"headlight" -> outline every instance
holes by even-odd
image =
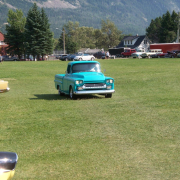
[[[109,79],[107,80],[106,81],[107,85],[109,83],[113,83],[113,79]]]
[[[78,80],[74,83],[78,84],[82,84],[84,82],[82,80]]]

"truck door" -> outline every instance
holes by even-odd
[[[71,65],[68,65],[66,73],[63,80],[63,90],[65,93],[69,93],[69,86],[70,82],[71,70]]]

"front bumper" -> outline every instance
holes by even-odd
[[[115,92],[114,88],[113,90],[89,90],[85,91],[87,90],[78,91],[74,91],[74,94],[77,95],[93,94],[110,94]]]

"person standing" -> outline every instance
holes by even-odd
[[[106,59],[109,59],[109,51],[107,51],[106,54]]]

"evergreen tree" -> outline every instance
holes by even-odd
[[[168,35],[169,37],[169,31],[173,30],[172,29],[171,25],[172,23],[171,16],[168,10],[165,15],[164,13],[163,17],[162,15],[161,28],[161,32],[159,38],[160,36],[160,42],[165,43],[167,43],[169,38]]]
[[[148,28],[146,28],[146,34],[153,43],[166,43],[175,41],[177,34],[178,14],[174,11],[173,11],[171,15],[168,10],[165,15],[164,13],[163,16],[155,19],[156,20],[151,20],[151,22]]]
[[[42,39],[41,24],[42,26],[41,19],[41,15],[35,2],[33,6],[29,11],[28,11],[26,24],[25,27],[25,35],[26,49],[26,53],[29,55],[33,55],[34,61],[37,55],[37,59],[41,53],[40,46]]]
[[[146,34],[148,37],[152,42],[153,43],[158,43],[160,41],[159,38],[161,27],[161,22],[162,18],[160,17],[158,17],[154,20],[152,19],[150,24],[148,28],[146,28]]]
[[[52,53],[53,47],[53,34],[50,30],[50,25],[48,21],[47,15],[45,13],[43,9],[39,10],[35,2],[33,6],[29,11],[28,11],[26,24],[25,27],[25,32],[26,52],[29,55],[33,55],[33,58],[37,57],[38,60],[42,55],[42,59],[44,55]]]
[[[19,60],[20,59],[24,51],[24,36],[23,36],[25,24],[26,23],[26,19],[23,15],[23,12],[21,10],[17,10],[14,12],[13,10],[9,10],[8,15],[8,20],[7,18],[8,25],[7,23],[6,28],[7,34],[5,34],[5,41],[8,45],[8,47],[7,52],[11,54],[12,55],[18,55]]]
[[[46,14],[45,13],[44,9],[42,7],[41,12],[41,16],[42,20],[41,18],[42,22],[41,20],[42,25],[41,26],[41,30],[42,34],[41,39],[42,40],[40,44],[40,49],[42,58],[43,60],[44,55],[49,54],[51,54],[53,51],[53,42],[54,44],[53,38],[53,34],[50,30],[50,26],[48,18]]]

